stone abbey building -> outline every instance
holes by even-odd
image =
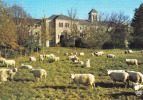
[[[79,19],[72,19],[69,17],[65,15],[53,15],[48,18],[46,18],[46,15],[44,18],[37,21],[34,22],[36,22],[33,26],[29,26],[29,33],[33,35],[34,35],[35,39],[39,44],[39,45],[43,45],[41,43],[42,36],[40,35],[44,35],[42,33],[43,29],[47,32],[46,33],[50,35],[50,38],[47,38],[46,43],[45,41],[44,46],[49,47],[56,46],[60,41],[60,39],[67,36],[68,33],[69,35],[72,31],[73,26],[76,25],[77,30],[78,30],[81,34],[83,30],[89,26],[94,25],[97,23],[98,19],[98,12],[94,9],[92,9],[88,14],[88,18],[87,20]],[[44,23],[44,27],[46,28],[43,28],[43,25]]]

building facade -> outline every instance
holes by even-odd
[[[51,35],[50,36],[50,38],[46,40],[45,45],[47,47],[57,46],[55,45],[59,43],[60,43],[61,39],[61,38],[65,37],[64,38],[73,31],[73,27],[76,26],[77,29],[81,34],[83,30],[89,26],[94,25],[98,22],[98,12],[94,9],[93,9],[87,14],[89,15],[88,20],[78,19],[73,19],[65,15],[53,15],[48,18],[46,18],[46,15],[41,21],[41,23],[45,22],[44,23],[46,27],[47,34]],[[41,32],[43,28],[42,27],[42,23],[41,26],[33,28],[33,27],[30,28],[30,32],[34,32],[30,34],[33,34],[41,37],[38,38],[39,45],[41,45],[41,41],[42,37],[41,39],[42,32]],[[37,25],[36,23],[35,25]]]

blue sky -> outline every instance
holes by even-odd
[[[15,3],[20,5],[25,9],[27,13],[31,13],[29,14],[34,18],[40,19],[45,16],[44,15],[45,13],[47,17],[49,17],[54,14],[59,14],[68,15],[67,10],[72,8],[77,10],[77,13],[76,18],[81,19],[88,19],[88,15],[89,11],[93,8],[99,12],[97,13],[102,13],[109,14],[113,12],[124,12],[124,14],[129,16],[131,20],[134,15],[134,11],[136,7],[137,9],[143,1],[143,0],[2,0],[5,2],[10,6]]]

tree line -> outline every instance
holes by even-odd
[[[34,23],[34,22],[31,16],[20,6],[15,4],[10,7],[8,7],[6,3],[2,1],[0,1],[0,46],[1,56],[6,57],[18,57],[20,55],[29,55],[35,51],[39,50],[41,49],[36,41],[34,41],[34,35],[30,34],[29,33],[29,29],[28,25],[33,25]]]
[[[138,9],[137,7],[135,10],[134,16],[132,20],[128,19],[130,18],[122,12],[117,13],[115,12],[114,12],[110,14],[100,13],[98,17],[98,21],[94,26],[93,28],[93,25],[90,27],[87,25],[88,28],[83,31],[82,33],[77,30],[77,28],[72,27],[72,33],[67,36],[72,38],[66,38],[62,41],[61,45],[63,46],[80,47],[93,48],[97,48],[102,49],[100,48],[106,49],[121,48],[130,49],[128,48],[138,49],[142,49],[143,47],[143,7],[143,2]],[[73,21],[77,13],[77,10],[74,11],[73,9],[69,10],[68,11],[69,16]],[[71,17],[72,16],[74,16],[74,18]],[[80,36],[78,35],[81,34]]]

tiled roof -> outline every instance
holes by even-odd
[[[87,14],[94,13],[99,13],[94,9],[93,9]]]
[[[71,18],[65,15],[53,15],[48,18],[48,19],[52,20],[59,19],[67,20],[71,20]]]

